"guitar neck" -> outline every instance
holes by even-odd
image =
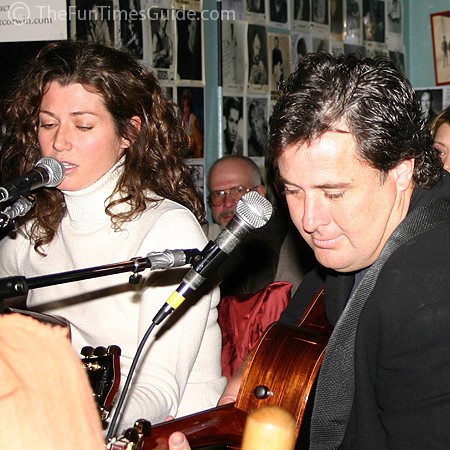
[[[219,407],[152,426],[150,436],[144,437],[142,450],[162,450],[167,448],[167,440],[172,432],[182,430],[187,437],[192,449],[212,445],[224,445],[231,449],[240,449],[247,413],[235,407],[233,402]]]

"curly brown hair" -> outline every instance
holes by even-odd
[[[165,98],[155,77],[130,54],[111,47],[79,41],[64,41],[47,45],[27,66],[21,75],[15,90],[4,102],[4,116],[9,137],[0,156],[0,170],[4,179],[12,178],[30,171],[41,157],[37,134],[39,121],[38,116],[42,98],[49,83],[56,81],[63,86],[78,83],[102,96],[105,106],[112,115],[118,135],[130,140],[132,143],[125,153],[124,170],[105,209],[115,229],[120,229],[122,224],[135,218],[157,201],[152,194],[175,201],[191,210],[199,221],[203,222],[205,217],[204,206],[197,193],[187,165],[183,159],[187,156],[189,139],[182,125],[180,110],[175,103]],[[46,188],[37,190],[33,195],[36,201],[35,206],[26,216],[17,221],[18,226],[29,223],[25,230],[37,251],[44,245],[51,242],[66,211],[63,194],[57,189]],[[113,213],[113,207],[119,203],[127,203],[130,207],[125,212]],[[129,119],[137,115],[141,121],[140,129],[135,128]],[[120,199],[112,201],[112,196],[120,191]]]

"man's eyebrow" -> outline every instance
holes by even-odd
[[[279,169],[278,171],[279,181],[283,184],[295,185],[295,184],[290,182],[286,179],[280,174]]]
[[[320,185],[317,185],[313,186],[313,187],[325,189],[339,189],[346,188],[352,185],[348,182],[337,182],[335,183],[324,183]]]
[[[349,187],[352,184],[349,182],[338,182],[332,183],[331,182],[327,183],[317,184],[312,186],[313,188],[328,189],[340,189]],[[280,175],[280,180],[283,185],[287,185],[294,186],[300,188],[302,187],[297,184],[289,181]]]

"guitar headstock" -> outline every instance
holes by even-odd
[[[134,427],[126,429],[118,438],[113,438],[105,445],[108,450],[144,450],[144,443],[143,439],[151,434],[151,423],[145,419],[139,419],[135,422]]]
[[[100,414],[102,422],[106,421],[112,408],[114,398],[118,390],[120,382],[120,359],[121,349],[116,345],[112,345],[106,348],[101,346],[94,348],[90,346],[83,347],[81,351],[82,359],[82,363],[87,373]]]

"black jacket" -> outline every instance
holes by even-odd
[[[299,279],[314,266],[315,260],[312,251],[294,227],[286,209],[281,206],[276,208],[270,220],[264,227],[253,230],[249,236],[232,252],[219,271],[221,295],[253,294],[266,287],[270,283],[278,280],[293,282],[293,278]],[[289,272],[277,273],[280,263],[280,253],[286,239],[291,239],[286,243],[293,247],[288,247],[288,255],[283,255],[289,259],[290,267]]]
[[[438,228],[424,233],[396,250],[386,262],[362,311],[357,328],[355,351],[355,395],[350,419],[341,449],[375,450],[392,449],[450,449],[450,221]],[[321,285],[325,285],[325,305],[330,323],[335,325],[345,306],[354,282],[354,274],[338,274],[323,268],[319,268],[306,276],[281,318],[281,322],[295,325],[305,307]],[[434,198],[450,197],[450,175],[445,173],[441,182],[430,190],[415,188],[409,211]]]

